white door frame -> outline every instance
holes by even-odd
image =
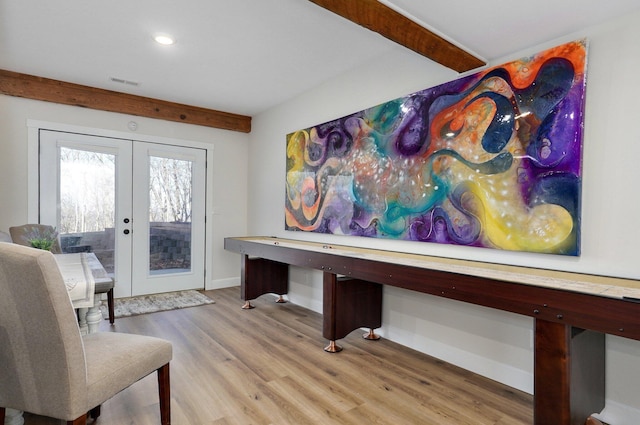
[[[39,223],[39,176],[37,171],[39,167],[39,154],[38,150],[39,138],[39,129],[75,133],[80,133],[97,136],[123,139],[160,144],[175,145],[204,149],[206,153],[208,168],[206,174],[206,202],[205,225],[205,236],[207,243],[205,247],[205,289],[213,289],[211,278],[213,274],[211,271],[213,266],[211,253],[213,249],[210,245],[213,239],[213,172],[210,168],[213,163],[213,155],[214,145],[207,143],[133,133],[78,126],[35,120],[27,120],[28,135],[27,144],[28,154],[27,161],[28,169],[34,171],[27,174],[27,222]]]

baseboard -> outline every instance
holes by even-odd
[[[207,282],[205,289],[208,290],[219,289],[231,287],[240,285],[240,277],[233,277],[235,278],[218,279]]]
[[[601,413],[592,415],[596,418],[608,424],[614,425],[637,424],[640,417],[640,409],[630,406],[621,404],[607,399],[605,408]]]

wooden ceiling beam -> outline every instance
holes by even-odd
[[[0,70],[0,93],[7,95],[112,112],[185,123],[247,133],[251,132],[251,117],[165,101],[161,100],[101,89],[40,77],[3,70]]]
[[[463,72],[483,66],[485,62],[414,22],[403,15],[376,0],[308,0],[313,3],[368,29],[373,31],[432,60],[458,72]]]

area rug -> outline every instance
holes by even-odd
[[[192,307],[214,303],[214,301],[203,294],[195,290],[188,290],[184,291],[139,296],[128,298],[121,298],[115,299],[114,306],[115,318],[132,316],[137,315],[156,312]],[[104,318],[108,320],[108,312],[106,300],[101,304],[101,311]]]

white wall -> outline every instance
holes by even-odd
[[[229,286],[238,282],[234,276],[238,274],[239,263],[238,256],[223,249],[223,237],[246,233],[247,215],[247,161],[249,138],[247,134],[185,124],[126,115],[0,95],[0,230],[6,232],[10,226],[22,224],[28,221],[27,175],[37,173],[37,169],[28,169],[27,134],[27,120],[42,121],[129,134],[134,139],[146,136],[177,139],[213,145],[213,164],[208,164],[208,192],[213,196],[210,205],[215,208],[207,215],[213,222],[213,238],[207,242],[213,266],[207,273],[207,288]],[[130,120],[138,123],[138,131],[130,132],[126,126]]]
[[[457,74],[401,49],[331,81],[254,118],[249,153],[249,234],[317,241],[483,261],[634,278],[640,279],[638,263],[640,232],[637,217],[640,205],[637,189],[640,173],[637,161],[640,156],[640,135],[635,126],[639,121],[636,104],[640,98],[640,85],[637,77],[640,66],[637,43],[640,38],[640,14],[636,13],[523,51],[489,64],[496,65],[575,39],[587,37],[589,41],[583,170],[582,251],[580,258],[501,251],[434,244],[289,232],[284,229],[285,137],[288,133],[336,118],[457,78]],[[399,289],[386,287],[384,293],[382,333],[385,337],[526,391],[532,392],[532,319]],[[606,419],[613,424],[632,424],[640,417],[640,342],[616,337],[607,337],[607,399]],[[321,273],[293,268],[291,275],[290,300],[321,312]]]

